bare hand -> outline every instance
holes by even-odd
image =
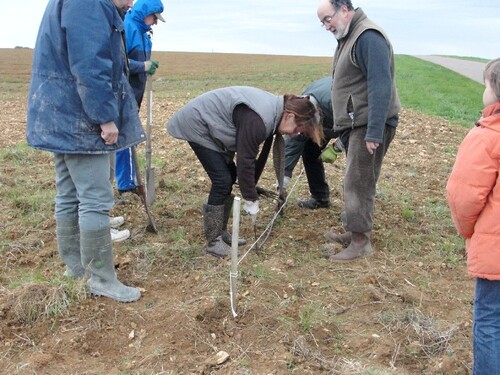
[[[373,154],[376,149],[378,148],[379,144],[380,143],[372,142],[366,142],[366,146],[369,153],[372,154]]]
[[[117,143],[118,137],[119,132],[114,122],[112,120],[111,122],[105,123],[100,125],[102,130],[101,134],[101,138],[104,140],[105,144],[107,144],[111,145]]]

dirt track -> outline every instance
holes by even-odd
[[[447,57],[431,55],[419,55],[415,57],[437,64],[454,71],[460,74],[476,81],[483,84],[483,74],[484,68],[486,64],[479,62]]]

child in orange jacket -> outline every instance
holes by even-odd
[[[500,374],[500,57],[486,64],[484,73],[485,89],[483,95],[484,110],[476,125],[466,136],[459,148],[454,166],[446,187],[448,202],[453,220],[458,231],[466,240],[468,274],[476,279],[474,306],[473,344],[474,358],[473,375]]]

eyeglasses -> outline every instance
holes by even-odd
[[[327,16],[321,20],[321,27],[325,27],[330,24],[333,19],[340,9],[340,8],[336,10],[331,16]]]

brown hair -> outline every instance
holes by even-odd
[[[321,114],[314,104],[309,100],[309,96],[300,97],[295,95],[284,95],[284,111],[295,115],[295,121],[298,127],[300,127],[302,132],[310,138],[320,147],[324,137],[323,130],[321,124]]]
[[[500,58],[495,58],[497,59],[492,60],[486,65],[483,76],[485,82],[488,81],[497,99],[500,100]]]

